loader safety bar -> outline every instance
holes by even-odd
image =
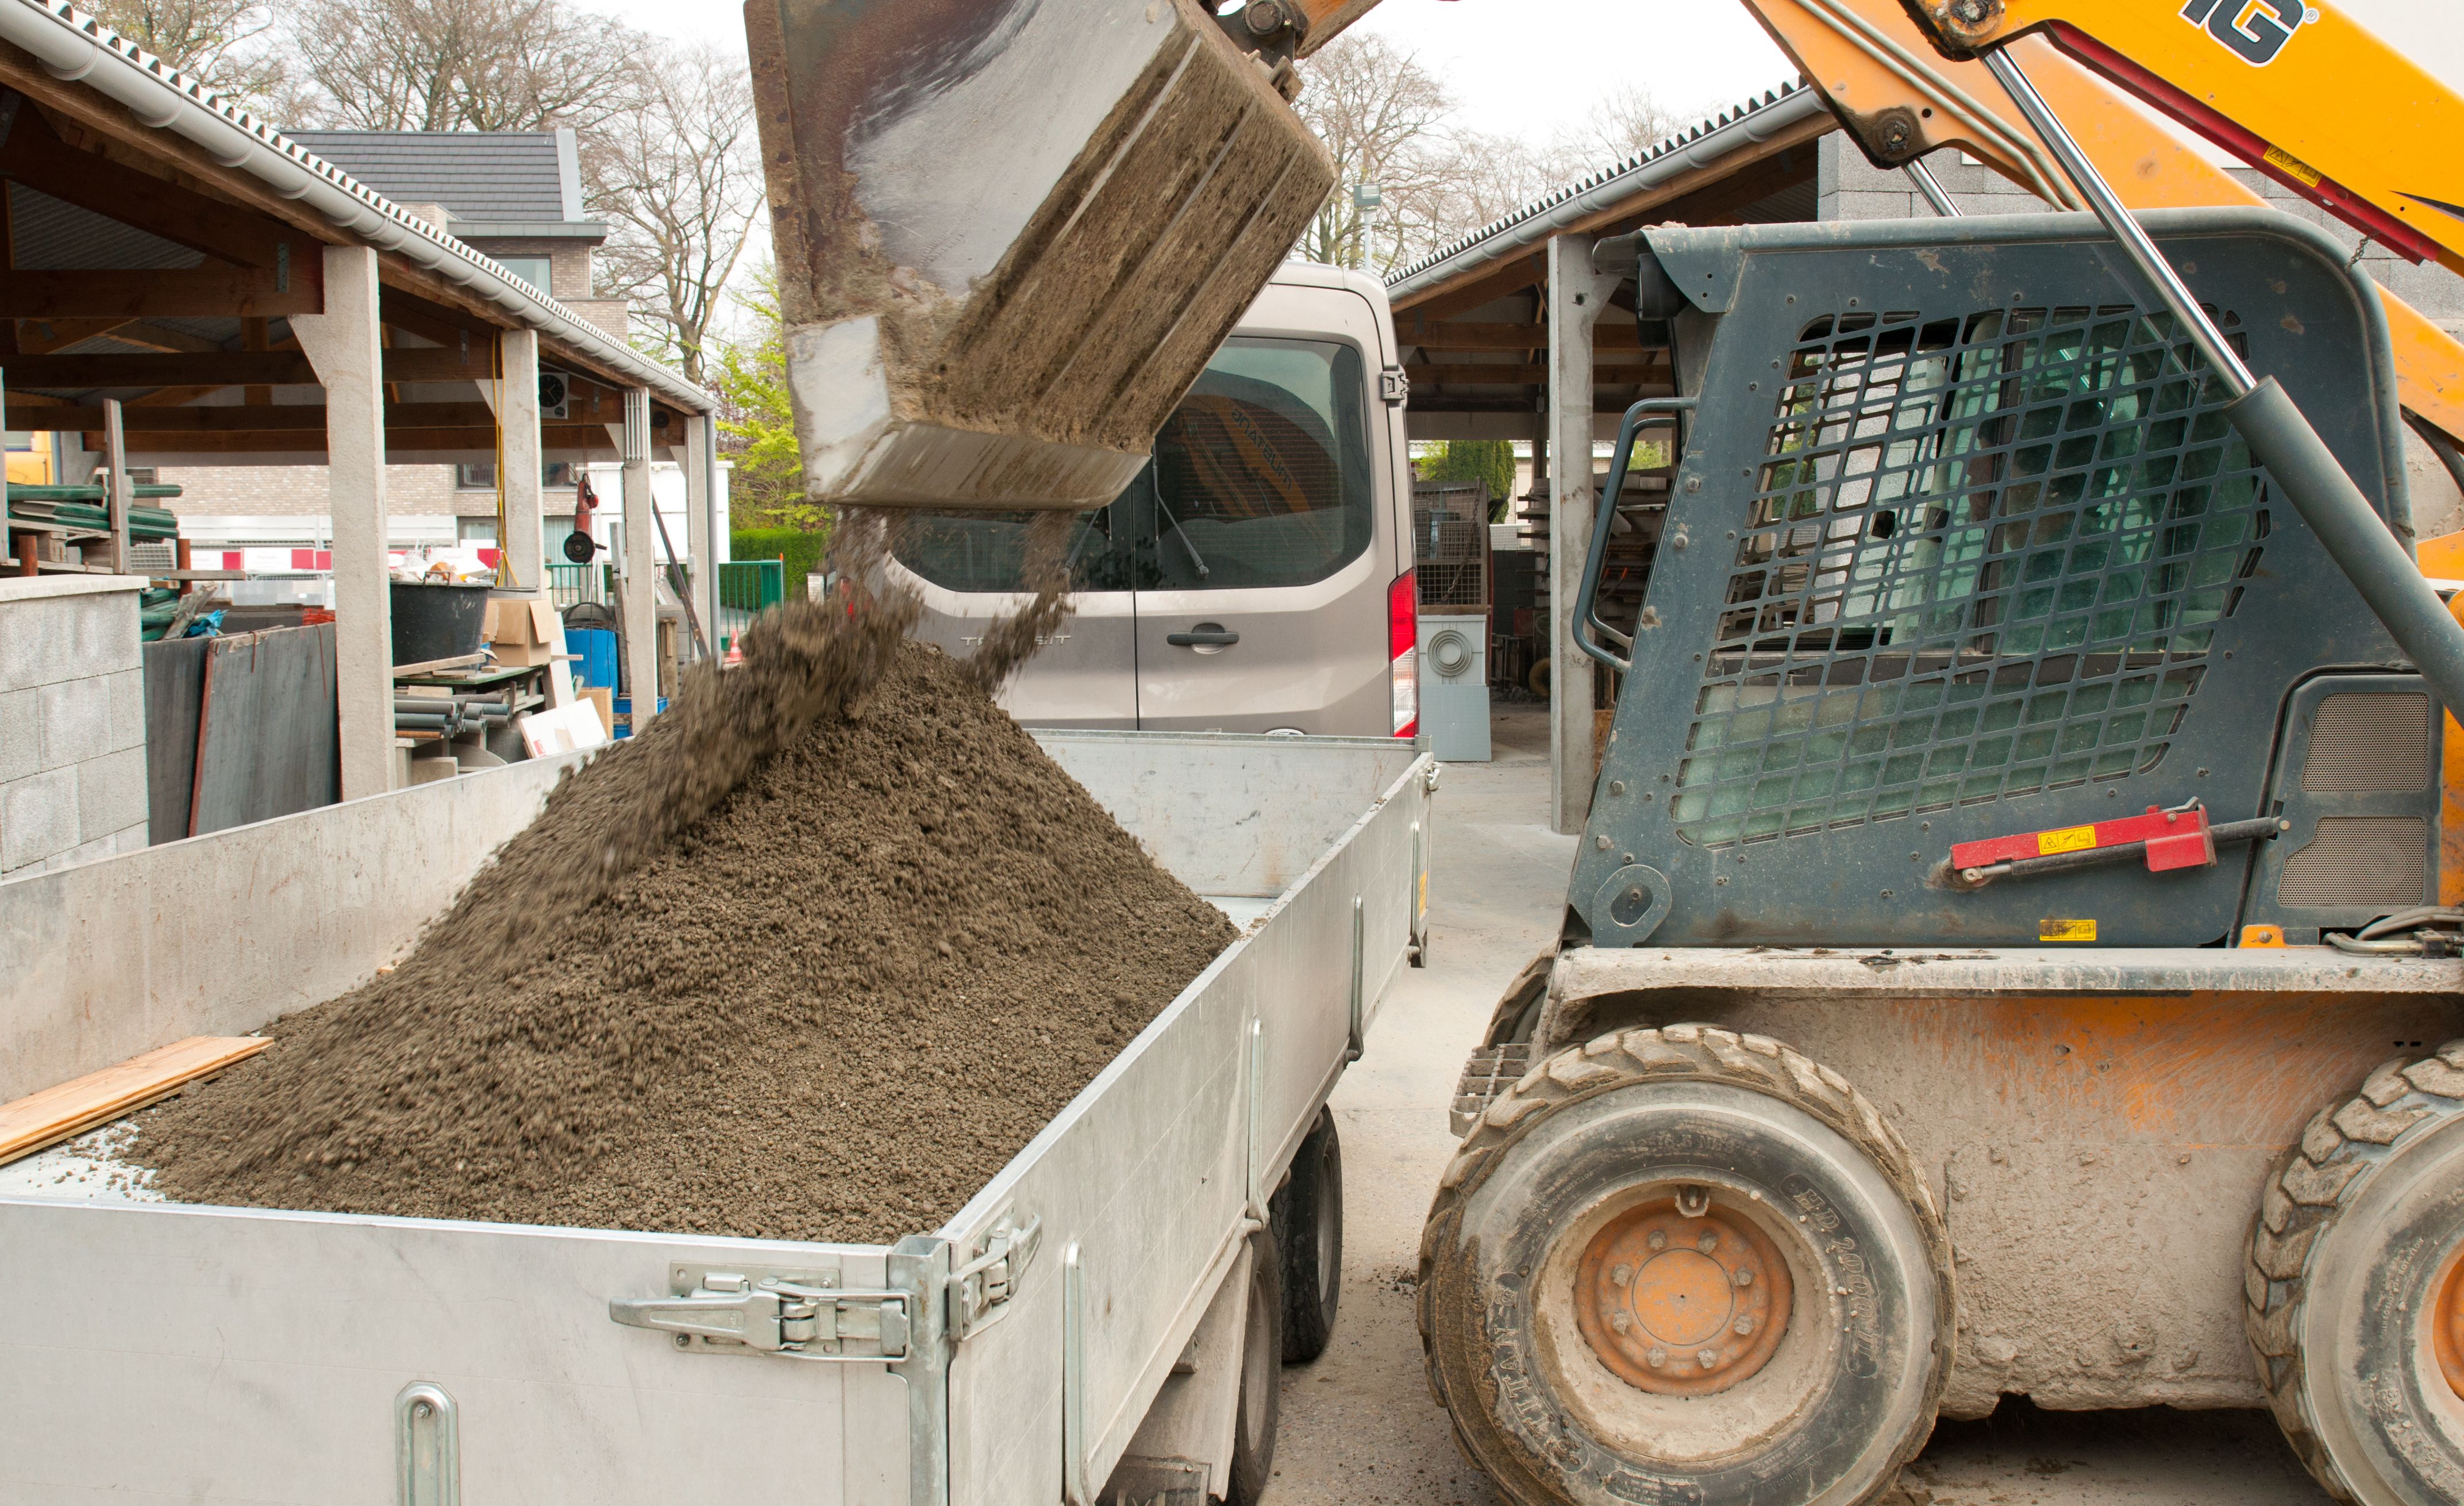
[[[2291,824],[2274,817],[2214,825],[2196,799],[2173,808],[2149,806],[2145,813],[2089,825],[2023,833],[1954,845],[1943,871],[1948,887],[1973,891],[1997,879],[2040,876],[2140,859],[2150,873],[2215,866],[2217,846],[2273,838]]]
[[[1571,634],[1576,647],[1588,656],[1621,675],[1631,669],[1632,639],[1602,622],[1597,613],[1598,584],[1621,490],[1639,428],[1677,425],[1680,432],[1672,453],[1683,455],[1683,432],[1680,417],[1696,407],[1696,398],[1661,397],[1641,399],[1629,408],[1621,420],[1609,476],[1596,508]],[[1683,530],[1674,526],[1673,517],[1662,546],[1683,549]],[[1648,604],[1642,608],[1641,628],[1655,625]],[[1601,638],[1627,652],[1625,658],[1602,644]]]

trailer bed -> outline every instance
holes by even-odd
[[[1063,1495],[1065,1434],[1080,1476],[1100,1482],[1122,1455],[1419,935],[1434,765],[1391,741],[1041,733],[1043,744],[1173,873],[1223,906],[1244,932],[952,1220],[888,1248],[185,1206],[149,1200],[96,1159],[110,1130],[0,1171],[0,1503],[164,1498],[214,1502],[442,1503],[449,1473],[469,1498],[600,1503],[776,1498],[893,1503],[1050,1502]],[[0,940],[55,924],[60,914],[144,928],[181,925],[180,896],[147,880],[245,855],[259,866],[272,847],[311,854],[334,840],[318,821],[417,840],[420,811],[362,808],[425,800],[451,826],[453,797],[505,807],[504,770],[220,834],[0,888]],[[794,1356],[612,1320],[611,1307],[694,1298],[693,1323],[766,1277],[847,1296],[825,1303],[824,1336]],[[200,964],[158,978],[83,1033],[94,1042],[231,1029],[237,1001]],[[0,997],[0,1046],[59,1047],[60,1003]],[[290,947],[299,927],[339,934],[321,900],[277,894],[255,919]],[[358,975],[391,958],[362,944]]]

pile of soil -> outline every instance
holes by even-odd
[[[879,602],[853,618],[841,608],[790,608],[746,637],[746,670],[698,677],[647,733],[567,782],[402,964],[348,995],[277,1022],[269,1050],[147,1115],[127,1159],[155,1169],[157,1190],[183,1202],[873,1243],[933,1229],[954,1213],[1237,935],[1227,919],[1161,869],[986,696],[984,673],[900,640],[908,607]]]

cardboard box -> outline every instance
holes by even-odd
[[[489,601],[485,633],[497,664],[510,667],[528,667],[547,664],[557,655],[565,652],[562,624],[552,604],[544,600],[491,597]]]
[[[577,686],[576,691],[581,699],[594,707],[605,735],[612,739],[614,731],[613,690],[607,687],[590,686]]]

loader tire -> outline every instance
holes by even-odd
[[[2247,1249],[2245,1322],[2262,1384],[2289,1443],[2329,1495],[2365,1506],[2429,1506],[2464,1500],[2464,1039],[2425,1057],[2396,1056],[2368,1074],[2355,1095],[2323,1107],[2266,1181]]]
[[[1465,1453],[1521,1506],[1612,1506],[1667,1499],[1720,1506],[1787,1500],[1806,1506],[1856,1506],[1888,1490],[1929,1435],[1952,1358],[1955,1322],[1950,1246],[1931,1192],[1898,1134],[1838,1075],[1774,1041],[1705,1026],[1617,1031],[1542,1060],[1480,1116],[1444,1176],[1423,1233],[1417,1309],[1430,1381]]]
[[[1316,1123],[1301,1144],[1285,1184],[1270,1202],[1270,1217],[1282,1256],[1284,1315],[1282,1359],[1286,1364],[1305,1364],[1319,1359],[1329,1344],[1336,1318],[1342,1279],[1343,1229],[1343,1176],[1339,1137],[1331,1108],[1322,1107]]]
[[[1279,1423],[1284,1312],[1282,1261],[1272,1231],[1263,1229],[1251,1234],[1250,1284],[1244,1313],[1238,1401],[1225,1506],[1259,1506],[1270,1482]]]

